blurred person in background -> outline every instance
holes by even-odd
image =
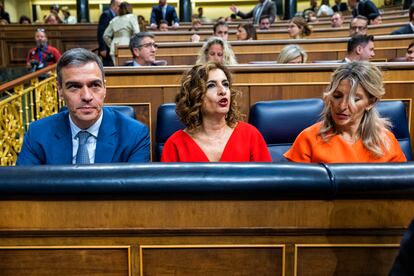
[[[297,64],[306,63],[307,59],[307,54],[303,49],[303,48],[298,45],[294,44],[290,44],[292,45],[288,45],[283,48],[278,56],[277,61],[277,63],[284,64]]]
[[[110,55],[110,50],[108,46],[106,44],[103,38],[103,35],[109,23],[114,17],[118,15],[118,12],[121,1],[119,0],[111,0],[110,3],[110,7],[103,12],[100,16],[98,24],[97,34],[97,38],[99,46],[99,56],[102,57],[103,65],[106,66],[114,66],[112,57]]]
[[[259,23],[259,29],[262,30],[269,30],[271,25],[270,21],[269,16],[265,15],[261,17]]]
[[[130,39],[132,35],[139,33],[139,27],[137,18],[132,12],[132,5],[127,2],[122,2],[119,7],[118,16],[114,17],[110,22],[103,35],[103,38],[108,47],[110,47],[110,55],[113,61],[113,64],[116,65],[115,46],[125,45],[129,45]]]
[[[335,12],[332,16],[330,20],[331,22],[331,27],[335,28],[339,28],[342,27],[343,23],[343,15],[339,12]]]
[[[303,17],[294,17],[289,21],[288,32],[290,38],[294,39],[298,39],[303,38],[310,35],[312,32],[311,28]]]
[[[204,64],[211,61],[218,62],[226,66],[232,65],[236,65],[237,63],[234,53],[227,41],[223,40],[222,38],[213,36],[209,38],[207,42],[205,42],[199,52],[196,64]]]
[[[237,30],[236,34],[237,40],[257,40],[256,30],[255,29],[253,25],[254,24],[248,23],[246,24],[239,24]]]
[[[350,25],[349,33],[351,37],[357,35],[366,35],[368,30],[368,20],[366,17],[359,15],[357,16],[351,20]]]
[[[36,43],[36,47],[29,50],[26,60],[26,66],[32,73],[38,70],[46,67],[51,64],[57,63],[62,54],[58,51],[55,47],[48,45],[48,40],[44,29],[40,28],[36,30],[34,38]]]

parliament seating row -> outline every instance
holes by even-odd
[[[330,38],[324,39],[320,38],[314,39],[301,39],[293,40],[289,39],[281,40],[234,41],[230,42],[233,50],[239,63],[248,63],[252,61],[267,61],[276,60],[277,56],[284,47],[289,44],[298,44],[307,52],[309,62],[317,60],[341,60],[345,57],[347,47],[348,37],[343,37],[339,38]],[[203,44],[202,42],[197,43],[187,42],[176,42],[174,43],[158,43],[157,58],[166,60],[168,65],[187,65],[194,64],[197,58],[198,53]],[[414,39],[414,35],[399,35],[397,36],[386,35],[375,37],[375,57],[376,61],[386,61],[398,57],[405,56],[406,50],[408,46]],[[116,54],[117,64],[121,65],[131,58],[131,53],[128,47],[121,46],[116,48]]]
[[[37,28],[44,28],[48,34],[49,43],[58,49],[62,52],[75,47],[83,47],[89,49],[97,49],[98,45],[95,35],[90,34],[96,34],[97,24],[87,24],[67,25],[63,24],[57,25],[33,25],[27,26],[10,24],[12,25],[0,25],[0,67],[4,67],[21,66],[25,64],[25,59],[30,48],[35,46],[33,35]],[[183,32],[169,32],[165,33],[156,33],[156,41],[161,42],[166,40],[175,41],[189,41],[192,32],[183,33],[183,37],[179,34]],[[374,26],[370,27],[370,33],[375,34],[389,34],[392,29],[398,28],[398,23],[391,23],[380,26]],[[332,30],[332,28],[327,28],[321,32],[317,31],[310,37],[317,37],[319,32],[325,38],[330,32],[338,36],[348,36],[347,28],[345,27],[339,30]],[[281,37],[287,38],[287,32],[281,31],[271,31],[267,32],[259,32],[259,40]],[[235,40],[235,31],[231,30],[231,40]],[[202,39],[211,34],[211,32],[200,31],[205,33]],[[128,57],[131,55],[128,51]],[[168,64],[176,64],[170,62]],[[402,24],[407,22],[402,21]],[[258,44],[256,47],[260,47]]]
[[[295,99],[293,100],[284,100],[261,102],[257,102],[251,107],[250,111],[249,122],[257,128],[263,136],[265,140],[270,153],[274,162],[282,162],[287,160],[282,156],[291,146],[301,131],[319,121],[322,113],[324,105],[322,99]],[[412,160],[412,153],[409,129],[405,104],[401,101],[382,101],[377,104],[377,109],[381,116],[389,119],[392,124],[392,130],[408,160]],[[156,161],[159,161],[163,147],[168,138],[176,131],[185,127],[178,118],[175,112],[175,104],[170,103],[159,106],[157,113],[156,142],[155,148],[156,150]]]
[[[354,275],[386,275],[390,269],[397,253],[402,234],[414,215],[414,167],[413,163],[395,164],[273,164],[111,164],[17,167],[0,167],[0,269],[4,275],[172,275],[275,275],[279,276]]]
[[[249,121],[249,111],[256,102],[263,101],[314,98],[321,98],[323,92],[328,86],[332,72],[341,64],[303,64],[299,65],[241,65],[229,67],[233,75],[234,88],[241,92],[239,103],[241,113],[246,115],[245,120]],[[131,105],[136,111],[138,119],[146,124],[150,129],[152,145],[156,145],[155,137],[157,122],[157,110],[162,104],[174,102],[175,96],[180,86],[180,79],[183,73],[188,70],[191,66],[167,66],[163,67],[151,67],[141,68],[125,67],[105,68],[107,87],[106,104]],[[406,104],[410,128],[413,129],[414,125],[412,104],[414,99],[413,72],[413,65],[406,62],[402,63],[374,63],[383,71],[386,94],[384,98],[390,100],[401,100]],[[153,148],[153,160],[156,160],[155,153],[157,149]],[[414,139],[413,132],[410,140]]]

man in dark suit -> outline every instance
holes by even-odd
[[[174,7],[167,4],[167,0],[159,0],[159,5],[155,6],[154,5],[151,12],[150,23],[150,27],[155,30],[159,27],[160,23],[161,20],[165,20],[167,21],[169,26],[178,27],[179,25],[179,20],[176,11]]]
[[[409,276],[414,275],[414,261],[413,263],[414,257],[414,219],[410,224],[407,231],[405,233],[401,242],[399,254],[396,258],[392,268],[388,276]]]
[[[355,0],[348,0],[348,5],[351,7],[352,11],[352,16],[355,17],[359,15],[364,16],[369,20],[374,19],[380,14],[377,7],[376,6],[372,1],[368,0],[361,0],[363,1]]]
[[[368,61],[375,56],[374,47],[374,37],[371,35],[357,35],[350,38],[347,44],[347,54],[342,62],[363,61]]]
[[[62,55],[56,67],[58,88],[59,95],[64,99],[67,106],[67,110],[31,123],[25,136],[22,148],[17,160],[17,165],[68,164],[79,164],[125,162],[148,162],[150,149],[149,132],[145,125],[112,109],[103,107],[104,100],[106,93],[103,65],[98,56],[84,48],[73,48]]]
[[[233,13],[240,17],[244,19],[253,18],[253,22],[254,24],[258,24],[260,20],[261,17],[265,15],[269,16],[269,20],[271,24],[274,22],[276,17],[276,6],[274,2],[270,0],[261,0],[257,1],[259,2],[250,12],[246,13],[241,12],[235,5],[231,6],[230,9]]]
[[[148,66],[167,65],[165,61],[156,61],[156,52],[158,47],[154,40],[154,34],[147,32],[142,32],[134,35],[130,40],[129,47],[133,57],[133,61],[129,61],[124,64],[126,66]]]
[[[396,30],[391,33],[391,35],[408,34],[413,34],[414,32],[414,4],[412,4],[409,9],[409,18],[410,22],[407,24]]]
[[[334,12],[341,12],[348,11],[348,7],[346,3],[341,2],[341,0],[335,0],[335,4],[332,8]]]
[[[103,12],[100,17],[99,20],[97,32],[97,37],[99,45],[99,54],[102,59],[104,67],[105,66],[114,66],[113,61],[110,55],[110,51],[108,47],[103,39],[103,35],[111,20],[118,14],[119,6],[121,2],[121,0],[111,0],[110,5],[110,7]]]
[[[8,13],[4,10],[4,7],[2,2],[0,2],[0,20],[4,20],[7,21],[8,24],[10,24],[10,17]]]

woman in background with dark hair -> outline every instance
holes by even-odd
[[[31,24],[31,19],[28,17],[24,15],[22,15],[19,20],[19,24]]]
[[[290,38],[295,39],[300,39],[310,35],[312,32],[311,28],[303,17],[294,17],[289,21],[288,32]]]
[[[161,161],[166,162],[270,162],[271,158],[264,139],[257,129],[250,124],[240,121],[241,117],[237,101],[239,92],[232,88],[232,78],[227,68],[219,63],[215,62],[196,65],[183,75],[180,91],[176,96],[176,112],[181,121],[185,124],[186,128],[176,132],[166,141],[162,154]]]
[[[236,32],[237,40],[257,40],[256,30],[255,29],[253,25],[254,24],[248,23],[246,24],[239,24]]]

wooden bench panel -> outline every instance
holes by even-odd
[[[130,270],[129,247],[114,248],[112,246],[96,248],[67,246],[57,247],[47,246],[41,247],[37,246],[17,247],[4,247],[0,246],[0,270],[2,275],[91,275],[126,276],[130,275]]]

